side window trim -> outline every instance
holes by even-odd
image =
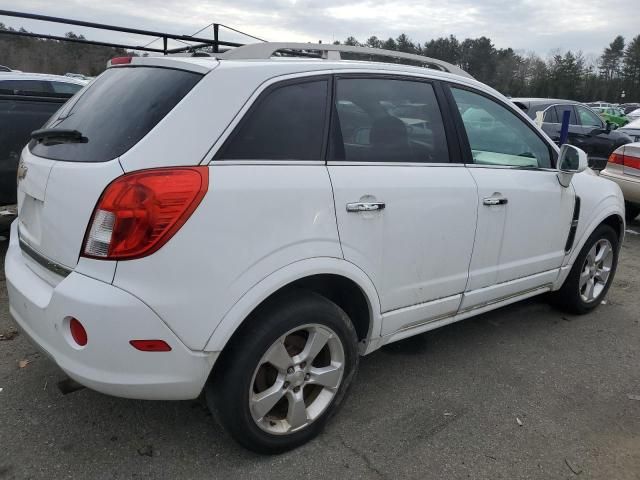
[[[328,145],[331,141],[331,133],[336,127],[336,122],[339,122],[335,105],[335,101],[337,90],[337,84],[340,79],[386,79],[393,80],[410,81],[430,84],[433,88],[441,117],[445,133],[445,138],[449,155],[449,161],[445,164],[464,164],[464,162],[458,139],[454,120],[451,114],[446,92],[442,85],[442,82],[433,78],[389,73],[335,73],[331,85],[331,109],[330,113],[331,121],[328,130],[327,148],[326,153],[325,160],[336,164],[340,163],[344,164],[345,160],[333,160],[332,155],[333,145]],[[413,162],[417,165],[445,165],[441,163]]]
[[[450,88],[456,88],[461,90],[465,90],[484,97],[496,103],[510,111],[518,118],[522,117],[520,114],[528,117],[514,105],[510,105],[499,99],[482,91],[466,85],[449,82],[443,84],[449,104],[449,109],[455,122],[459,140],[463,155],[462,162],[468,165],[477,165],[474,161],[471,148],[463,121]],[[549,151],[551,163],[551,168],[537,167],[501,166],[489,165],[481,167],[491,168],[536,170],[543,171],[555,170],[557,162],[557,152],[539,130],[533,125],[523,119],[522,123],[526,125],[532,132],[534,132],[547,147]],[[464,161],[464,157],[470,159],[470,161]]]
[[[254,100],[238,122],[224,140],[213,156],[209,161],[234,161],[223,158],[228,147],[242,131],[244,127],[255,112],[272,92],[282,87],[320,81],[327,81],[327,102],[331,101],[333,93],[333,84],[332,75],[328,74],[320,74],[322,75],[303,76],[286,79],[272,83],[265,88]],[[321,147],[322,149],[318,161],[322,162],[326,155],[328,142],[329,124],[328,119],[331,115],[329,111],[326,115]],[[284,160],[263,160],[267,162],[280,163]],[[302,163],[309,163],[309,161],[301,160]],[[328,109],[332,104],[327,104]],[[252,161],[250,160],[240,160],[243,161]]]

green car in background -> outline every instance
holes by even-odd
[[[614,107],[597,107],[593,108],[600,116],[605,121],[616,125],[619,127],[626,125],[629,121],[622,110]]]

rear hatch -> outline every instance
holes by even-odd
[[[118,158],[139,142],[174,108],[202,77],[200,73],[184,70],[146,66],[128,66],[109,69],[62,107],[46,124],[42,133],[23,150],[18,171],[18,224],[20,240],[34,253],[71,270],[77,265],[86,229],[97,201],[106,186],[114,179],[124,173]]]

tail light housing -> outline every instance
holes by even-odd
[[[608,162],[623,166],[640,170],[640,158],[635,156],[624,153],[624,149],[620,152],[614,152],[609,156]]]
[[[208,166],[151,169],[126,174],[116,179],[107,186],[97,203],[85,235],[82,256],[95,259],[114,260],[122,260],[139,258],[149,255],[161,248],[183,225],[195,210],[208,190]]]

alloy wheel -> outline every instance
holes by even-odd
[[[272,434],[288,434],[305,428],[320,416],[331,403],[341,384],[345,366],[345,355],[343,346],[338,335],[325,325],[309,324],[290,330],[275,341],[262,357],[253,375],[249,395],[249,405],[252,418],[260,428]]]
[[[603,291],[606,287],[612,270],[614,255],[612,244],[609,240],[603,238],[597,241],[588,252],[583,265],[579,279],[579,292],[582,300],[587,303],[593,302]]]

